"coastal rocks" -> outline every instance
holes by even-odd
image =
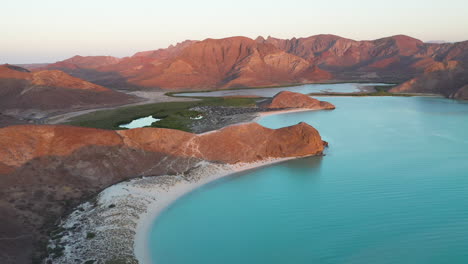
[[[287,91],[284,91],[277,94],[271,99],[259,103],[259,107],[264,108],[276,109],[293,108],[304,108],[308,109],[319,110],[323,109],[328,110],[335,109],[335,106],[332,104],[324,101],[320,101],[309,96],[304,94]]]
[[[28,263],[31,258],[42,259],[43,244],[54,225],[54,221],[84,200],[88,199],[101,190],[120,181],[143,176],[182,175],[196,168],[200,162],[207,161],[219,164],[238,164],[244,162],[259,162],[271,159],[278,159],[322,154],[325,144],[317,130],[304,123],[289,127],[277,129],[269,129],[254,123],[231,126],[217,131],[198,135],[176,130],[155,128],[143,128],[119,131],[114,131],[66,126],[28,125],[12,126],[0,129],[0,178],[0,198],[0,214],[4,216],[0,220],[0,238],[10,238],[0,240],[1,256],[5,263]],[[29,243],[25,243],[19,252],[17,247],[8,246],[28,238]]]

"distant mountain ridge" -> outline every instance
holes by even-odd
[[[358,41],[334,35],[318,35],[305,38],[281,39],[272,37],[251,39],[246,37],[233,37],[221,39],[206,39],[202,41],[188,40],[167,48],[150,51],[139,52],[130,57],[120,58],[101,56],[75,57],[45,66],[41,69],[57,69],[92,82],[106,86],[145,89],[155,88],[173,90],[219,89],[237,87],[269,86],[317,82],[350,81],[373,81],[403,83],[425,73],[426,69],[442,63],[457,61],[465,69],[468,64],[468,41],[455,43],[425,43],[409,36],[399,35],[374,40]]]

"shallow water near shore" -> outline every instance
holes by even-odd
[[[406,97],[320,97],[336,105],[337,110],[301,112],[267,116],[259,120],[260,124],[273,128],[283,127],[305,121],[318,129],[324,139],[331,144],[326,156],[299,159],[227,177],[208,184],[184,196],[163,212],[155,221],[149,235],[148,247],[154,264],[268,263],[468,263],[468,103],[440,98]]]

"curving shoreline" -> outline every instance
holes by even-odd
[[[267,159],[259,162],[249,163],[240,163],[232,165],[218,164],[202,161],[192,170],[186,174],[155,176],[134,179],[113,185],[100,192],[95,199],[84,203],[79,206],[61,222],[60,228],[66,230],[66,234],[57,239],[50,241],[48,247],[53,248],[65,244],[63,255],[57,258],[50,257],[45,260],[54,263],[74,263],[77,259],[88,263],[115,263],[152,264],[148,248],[148,234],[156,218],[167,208],[181,197],[204,185],[224,177],[301,157],[291,157],[289,158]]]
[[[49,242],[48,247],[53,250],[63,248],[62,256],[49,256],[48,260],[61,263],[72,263],[78,259],[82,261],[98,261],[95,263],[105,263],[109,261],[123,261],[123,263],[133,263],[150,264],[151,262],[148,252],[148,233],[153,223],[160,213],[182,196],[203,185],[223,177],[232,175],[241,172],[297,158],[315,155],[316,154],[307,154],[300,156],[269,158],[253,162],[240,162],[232,164],[201,161],[195,164],[192,168],[183,173],[175,175],[150,176],[128,180],[108,187],[98,194],[95,198],[80,205],[60,223],[58,232]],[[313,110],[309,109],[290,109],[286,110],[258,113],[254,118],[253,122],[266,115]]]
[[[321,155],[327,143],[322,141],[318,132],[312,126],[302,123],[288,127],[276,129],[269,129],[252,122],[247,122],[226,127],[222,129],[192,136],[199,141],[190,140],[173,145],[183,150],[182,155],[188,155],[189,163],[183,162],[185,167],[177,172],[152,173],[148,171],[135,178],[109,186],[91,198],[73,208],[71,212],[65,216],[50,234],[47,244],[47,252],[46,263],[77,263],[151,263],[147,250],[147,234],[157,216],[166,208],[180,197],[201,186],[217,179],[243,171],[301,157]],[[135,140],[123,142],[138,148],[164,146],[156,144],[159,133],[148,139],[148,134],[139,135],[149,129],[139,130],[129,130],[127,137]],[[310,111],[314,109],[286,109],[251,116],[255,120],[266,114],[275,114],[302,111]],[[259,140],[272,143],[266,148],[258,147],[252,137],[252,131],[263,131],[255,134]],[[217,159],[219,151],[227,147],[234,150]],[[249,151],[245,153],[237,151],[239,142],[243,142],[242,147]],[[111,171],[101,177],[111,177],[115,172]],[[164,159],[172,167],[174,161]],[[290,144],[299,148],[288,148]],[[152,141],[151,145],[143,143]],[[249,139],[244,142],[244,136]],[[231,139],[226,142],[225,137]],[[140,145],[133,145],[141,141]],[[156,131],[161,133],[167,130]]]
[[[203,171],[203,175],[196,181],[188,182],[180,182],[173,186],[168,190],[164,190],[164,196],[157,202],[148,205],[148,211],[141,215],[135,230],[134,247],[134,253],[136,258],[140,264],[152,264],[148,251],[148,233],[153,223],[160,214],[180,198],[194,190],[204,185],[224,177],[234,175],[238,173],[260,168],[294,159],[306,157],[308,156],[299,157],[294,157],[275,159],[267,159],[259,162],[249,163],[239,163],[232,165],[218,165],[210,164],[205,168],[210,168],[210,166],[216,166],[218,170],[207,169]],[[251,122],[256,122],[263,117],[270,115],[296,112],[317,111],[313,109],[300,108],[302,109],[292,109],[258,113]]]
[[[236,175],[238,173],[271,165],[296,158],[284,158],[280,159],[273,159],[252,163],[245,163],[233,165],[224,165],[206,164],[205,167],[199,171],[203,173],[196,180],[181,180],[173,185],[168,189],[162,188],[154,191],[163,196],[148,205],[146,213],[141,214],[136,226],[133,246],[135,257],[138,261],[139,264],[152,264],[148,249],[148,235],[153,223],[160,214],[180,198],[194,190],[219,179],[224,177]]]

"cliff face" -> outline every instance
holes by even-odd
[[[335,109],[334,105],[328,102],[318,100],[310,97],[310,96],[299,93],[292,92],[288,91],[284,91],[277,94],[271,99],[269,99],[260,103],[259,106],[265,108],[281,109],[286,108],[304,108],[308,109],[319,110],[323,109],[328,110]]]
[[[0,111],[7,112],[21,113],[30,111],[36,114],[41,111],[66,111],[78,108],[82,108],[109,105],[113,105],[127,103],[135,100],[134,98],[112,90],[69,75],[63,72],[56,70],[45,70],[34,72],[30,72],[22,68],[9,65],[2,65],[0,68]]]
[[[261,161],[265,159],[317,155],[321,154],[325,145],[316,129],[304,123],[289,127],[274,130],[252,123],[228,127],[218,131],[198,135],[170,129],[146,128],[118,131],[113,131],[65,126],[11,126],[0,130],[0,190],[0,215],[0,233],[2,238],[9,238],[0,240],[0,258],[6,263],[30,263],[31,256],[45,238],[56,220],[68,209],[108,186],[123,180],[145,175],[152,176],[181,173],[188,171],[203,160],[231,164],[241,162]]]

